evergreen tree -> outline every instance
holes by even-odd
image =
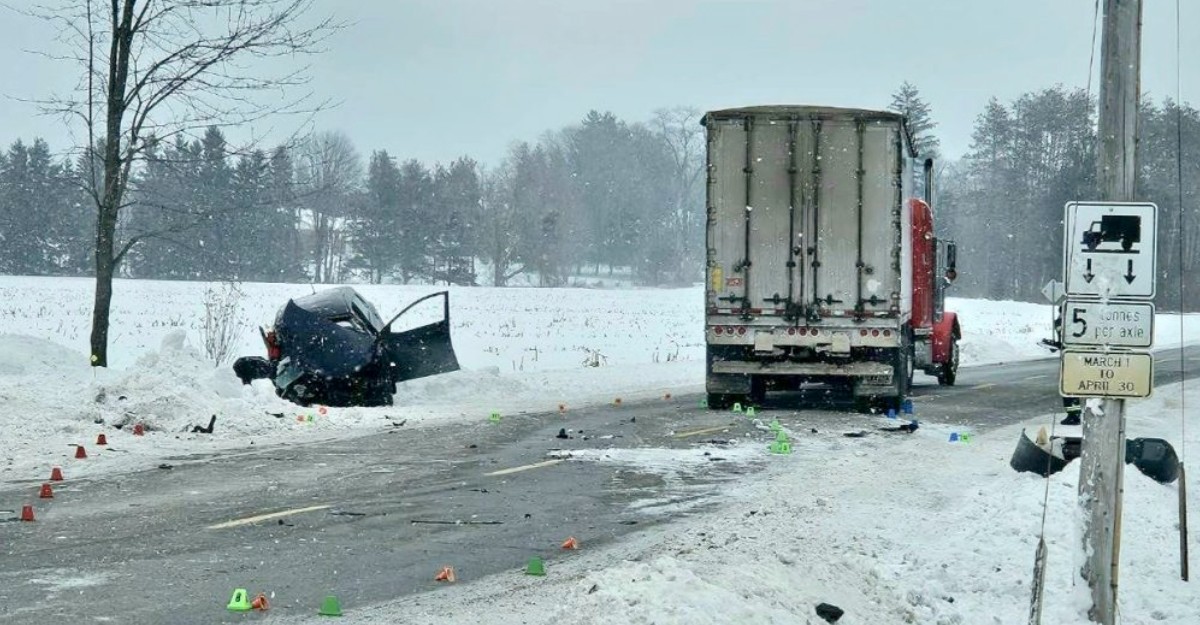
[[[907,118],[909,131],[912,135],[913,143],[922,160],[929,158],[937,159],[940,146],[940,141],[933,132],[937,124],[932,118],[932,110],[930,105],[921,97],[917,88],[906,80],[893,95],[889,110],[902,114]]]
[[[431,174],[425,166],[418,161],[409,159],[402,164],[400,169],[399,192],[398,235],[395,243],[398,247],[397,266],[402,281],[406,283],[412,280],[429,274],[429,263],[434,235],[430,227],[431,221],[430,208],[433,196],[433,186]]]
[[[356,204],[355,211],[349,224],[350,236],[356,251],[355,264],[367,269],[370,281],[377,284],[394,269],[400,255],[396,238],[400,229],[400,210],[401,172],[390,155],[385,151],[378,151],[373,153],[369,162],[365,193]]]

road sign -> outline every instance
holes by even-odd
[[[1065,296],[1064,284],[1057,280],[1050,280],[1043,288],[1041,292],[1050,303],[1056,305],[1061,303]]]
[[[1063,316],[1065,323],[1062,339],[1064,346],[1147,348],[1152,345],[1155,307],[1150,302],[1102,302],[1087,300],[1067,299]]]
[[[1065,350],[1062,354],[1060,373],[1060,393],[1065,396],[1078,397],[1132,398],[1149,398],[1153,388],[1153,357],[1147,352],[1102,352]]]
[[[1156,205],[1149,203],[1070,202],[1066,205],[1064,271],[1067,296],[1114,298],[1153,298],[1155,293],[1156,245]]]

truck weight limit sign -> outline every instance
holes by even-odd
[[[1128,348],[1147,348],[1152,346],[1155,308],[1150,302],[1102,302],[1068,299],[1063,309],[1065,326],[1063,330],[1063,345],[1084,347],[1105,346]]]
[[[1154,298],[1155,292],[1157,206],[1150,203],[1069,202],[1066,206],[1064,225],[1064,269],[1067,297],[1130,298]]]
[[[1064,350],[1062,354],[1060,378],[1060,393],[1065,396],[1080,397],[1137,398],[1149,397],[1153,388],[1153,359],[1150,354],[1139,352],[1100,352]]]

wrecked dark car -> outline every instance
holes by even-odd
[[[385,323],[373,305],[350,287],[338,287],[288,301],[278,313],[272,327],[260,330],[267,349],[267,357],[243,357],[236,360],[232,368],[245,385],[259,379],[272,379],[278,396],[303,406],[318,404],[332,406],[379,406],[392,404],[396,383],[459,370],[459,365],[451,342],[448,292],[434,293],[416,300]],[[441,297],[443,306],[442,320],[399,332],[392,330],[398,319],[422,302]]]

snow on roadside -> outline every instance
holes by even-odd
[[[347,625],[462,623],[550,625],[634,624],[821,623],[813,607],[826,601],[847,611],[838,625],[996,625],[1026,622],[1030,583],[1047,482],[1038,476],[1014,473],[1007,465],[1021,428],[1048,424],[1050,416],[973,437],[970,443],[949,443],[944,431],[918,430],[915,434],[846,439],[834,434],[796,436],[791,456],[770,456],[763,441],[742,445],[745,454],[769,465],[761,474],[723,487],[719,507],[645,531],[605,548],[590,549],[583,535],[583,552],[550,553],[547,578],[526,577],[518,570],[443,588],[430,581],[430,591],[378,606],[345,606]],[[1128,468],[1120,596],[1121,621],[1129,625],[1189,625],[1200,622],[1200,593],[1178,578],[1177,484],[1159,485]],[[1086,625],[1087,591],[1077,577],[1078,528],[1077,488],[1078,462],[1050,480],[1046,539],[1050,550],[1043,623]],[[1130,405],[1131,433],[1179,440],[1179,385],[1160,388],[1155,399]],[[687,466],[690,451],[645,450],[612,457],[610,461],[657,472]],[[1200,381],[1188,382],[1190,421],[1199,417]],[[1200,428],[1192,427],[1187,441],[1193,450],[1200,444]],[[316,623],[314,617],[291,617],[284,623]],[[1200,548],[1200,539],[1193,531],[1190,549]],[[460,567],[468,569],[470,554],[465,551]],[[1188,484],[1196,492],[1195,473]]]
[[[255,444],[287,444],[389,429],[478,420],[496,410],[508,416],[609,402],[702,391],[704,360],[700,288],[627,290],[451,288],[452,334],[463,371],[400,384],[394,407],[306,410],[277,399],[269,383],[240,386],[228,367],[214,368],[195,346],[202,345],[203,296],[210,283],[118,280],[111,332],[111,369],[92,371],[85,352],[90,320],[91,280],[80,278],[0,277],[0,398],[7,407],[0,415],[0,433],[14,433],[0,463],[0,483],[41,478],[55,464],[68,464],[74,477],[142,468],[171,455],[208,453]],[[1049,356],[1036,342],[1049,333],[1048,306],[951,298],[948,308],[958,310],[964,332],[962,361],[965,366]],[[255,325],[269,323],[283,301],[313,291],[309,285],[244,283],[243,328],[234,354],[260,354],[264,351]],[[385,317],[431,291],[432,287],[356,285]],[[141,444],[115,428],[138,422],[148,425],[154,444]],[[1179,338],[1177,317],[1163,316],[1157,328],[1161,346]],[[427,321],[441,309],[435,305],[414,308],[412,324]],[[73,462],[74,444],[86,445],[91,456],[88,462]],[[112,450],[103,451],[91,445],[102,430],[109,436]],[[206,426],[212,415],[218,416],[214,434],[192,433],[193,426]],[[1191,316],[1187,337],[1200,339],[1200,317]]]

